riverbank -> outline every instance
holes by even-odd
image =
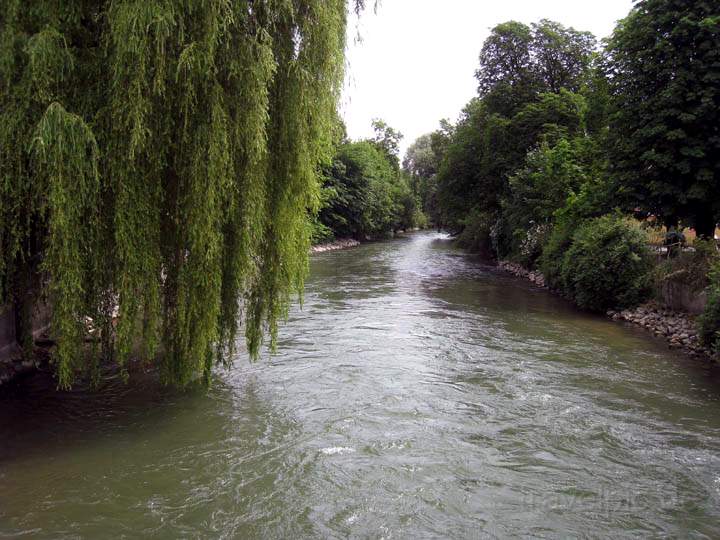
[[[7,354],[0,358],[0,394],[14,383],[21,381],[24,377],[38,372],[51,370],[51,344],[45,337],[41,337],[34,342],[32,353],[24,356],[19,346],[15,347],[11,354]]]
[[[546,285],[545,279],[542,273],[538,271],[531,271],[518,264],[507,261],[499,261],[497,266],[501,269],[518,277],[529,280],[537,286],[543,288],[548,288]]]
[[[671,348],[680,349],[692,356],[701,357],[709,359],[716,359],[712,352],[700,343],[695,317],[690,314],[673,310],[655,302],[651,301],[635,308],[617,311],[609,310],[606,315],[616,321],[624,321],[644,328],[657,337],[666,339]]]
[[[0,362],[0,387],[14,380],[22,375],[29,373],[37,369],[37,365],[35,360],[29,360],[23,359],[22,355],[18,352],[18,353],[3,359]]]
[[[327,243],[315,245],[311,247],[310,252],[313,253],[320,253],[348,249],[359,246],[360,242],[354,239],[338,239],[334,241]]]
[[[680,350],[693,357],[716,361],[718,356],[700,343],[695,316],[681,311],[675,310],[654,301],[650,301],[634,308],[622,310],[609,310],[606,314],[611,320],[626,322],[643,328],[655,336],[666,340],[670,348]],[[498,261],[498,268],[517,277],[529,280],[537,286],[552,291],[546,284],[545,279],[541,272],[529,270],[518,264],[507,261]]]
[[[11,304],[0,305],[0,388],[24,375],[31,373],[48,365],[49,356],[47,347],[49,342],[47,334],[50,324],[50,310],[47,304],[41,303],[33,309],[31,320],[33,350],[31,354],[25,355],[18,341],[16,325],[16,312]]]
[[[32,355],[33,359],[24,359],[19,348],[15,343],[2,350],[0,356],[0,388],[14,381],[23,376],[38,370],[42,366],[47,365],[47,358],[48,354],[46,350],[40,347],[36,347],[37,353]],[[353,248],[359,246],[360,242],[351,238],[342,238],[331,242],[310,247],[310,253],[324,253],[330,251],[336,251]],[[14,336],[8,332],[8,341],[14,340]]]

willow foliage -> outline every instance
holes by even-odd
[[[267,332],[274,345],[278,322],[286,312],[290,295],[300,293],[307,266],[308,239],[307,214],[318,206],[317,164],[328,157],[332,121],[343,75],[347,0],[186,0],[38,1],[6,0],[0,13],[0,299],[26,305],[37,275],[53,310],[53,333],[58,342],[55,360],[60,386],[69,386],[78,370],[93,364],[98,354],[113,355],[122,367],[139,347],[144,357],[158,360],[167,381],[182,385],[230,358],[242,318],[251,355],[256,355]],[[101,331],[103,350],[89,356],[82,345],[88,316]]]

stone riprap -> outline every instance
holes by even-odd
[[[625,321],[643,327],[657,337],[665,338],[671,348],[681,349],[694,356],[713,357],[713,353],[700,343],[695,317],[690,314],[673,310],[654,302],[650,302],[634,308],[617,311],[613,310],[608,311],[607,315],[617,321]]]
[[[352,248],[360,245],[360,242],[354,239],[339,239],[332,242],[323,244],[316,245],[311,247],[311,253],[321,253],[330,251],[334,251]]]
[[[671,348],[682,350],[692,356],[718,359],[716,355],[700,343],[695,316],[691,314],[671,309],[653,301],[631,309],[619,310],[609,310],[606,315],[616,321],[624,321],[644,328],[657,337],[665,339]],[[501,261],[497,263],[499,268],[516,276],[529,280],[539,287],[547,288],[544,276],[538,271],[531,271],[519,264],[507,261]]]
[[[528,270],[519,264],[506,261],[499,261],[498,267],[518,277],[521,277],[529,280],[536,285],[542,288],[546,288],[546,284],[545,279],[542,273],[538,271]]]

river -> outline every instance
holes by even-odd
[[[241,355],[232,371],[220,371],[211,389],[180,392],[159,388],[152,376],[138,377],[131,387],[109,377],[102,393],[81,389],[58,394],[47,377],[39,375],[0,397],[0,537],[57,538],[183,537],[270,538],[348,538],[665,537],[720,538],[720,370],[683,356],[641,331],[575,310],[561,299],[502,273],[453,247],[442,234],[420,233],[390,241],[313,257],[302,310],[296,305],[282,329],[278,353],[251,364]]]

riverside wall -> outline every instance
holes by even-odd
[[[321,253],[331,251],[336,251],[356,247],[360,245],[360,242],[354,239],[339,239],[332,242],[321,244],[315,245],[310,248],[311,253]]]

